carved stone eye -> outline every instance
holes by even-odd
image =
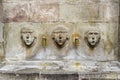
[[[91,33],[90,31],[89,35],[93,35],[92,31]]]
[[[100,33],[94,33],[94,35],[98,35]]]

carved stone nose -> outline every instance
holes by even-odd
[[[29,39],[29,34],[27,34],[26,38]]]
[[[95,39],[93,38],[92,38],[93,40]]]
[[[61,35],[60,37],[59,35],[59,39],[62,39]]]
[[[29,36],[31,35],[27,34],[26,38],[29,39]]]
[[[29,39],[29,36],[25,37],[28,39]]]

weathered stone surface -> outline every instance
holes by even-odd
[[[105,3],[109,2],[114,3],[119,3],[119,0],[99,0],[102,2],[107,2]]]
[[[0,74],[0,80],[8,80],[9,79],[9,80],[33,80],[36,79],[39,80],[38,78],[38,74],[25,75],[25,74],[21,74],[20,76],[19,74]],[[40,80],[41,80],[41,79]]]
[[[82,38],[80,41],[82,41],[79,43],[83,43],[80,45],[81,47],[82,45],[87,49],[87,47],[85,47],[85,44],[87,45],[85,42],[84,46],[83,44],[84,40],[85,32],[89,30],[96,29],[96,30],[100,30],[101,39],[100,40],[99,46],[98,50],[96,46],[96,50],[95,54],[100,54],[99,56],[99,57],[96,57],[96,59],[99,59],[100,58],[101,59],[104,60],[102,59],[106,57],[105,56],[110,59],[110,58],[114,60],[115,58],[116,60],[117,53],[116,55],[117,50],[117,46],[116,43],[118,39],[117,36],[118,33],[117,32],[118,24],[114,23],[90,23],[92,24],[88,23],[78,23],[77,26],[76,32],[78,32]],[[94,52],[91,52],[93,53],[89,55],[94,55],[94,58],[90,57],[93,59],[95,59],[95,58]],[[81,49],[80,52],[84,50],[84,49]],[[81,53],[85,53],[87,52],[83,52]],[[81,28],[80,26],[81,24]],[[100,47],[101,45],[101,49]],[[89,51],[88,53],[90,53]],[[100,57],[101,54],[101,57],[101,58]],[[113,56],[114,54],[114,58]],[[98,52],[99,51],[99,53]]]
[[[118,0],[37,0],[35,1],[47,2],[59,2],[57,1],[62,2],[72,4],[86,3],[89,2],[89,3],[94,2],[105,2],[103,3],[109,2],[113,2],[118,3],[120,1]],[[35,0],[0,0],[3,2],[14,2],[27,1],[33,1]]]
[[[0,62],[3,61],[3,60],[5,56],[4,51],[3,42],[0,42]]]
[[[0,76],[0,80],[8,80],[9,77],[9,80],[35,80],[33,79],[38,80],[47,80],[45,79],[50,80],[62,80],[60,79],[65,80],[82,80],[80,79],[85,80],[83,79],[87,80],[91,79],[92,80],[106,80],[115,79],[119,79],[118,76],[117,76],[114,78],[115,77],[111,78],[113,77],[107,78],[101,77],[101,75],[106,76],[106,75],[111,76],[112,75],[116,75],[115,73],[111,73],[107,74],[103,74],[97,76],[99,77],[96,76],[96,78],[95,76],[94,74],[92,75],[87,75],[89,74],[84,75],[78,74],[51,74],[53,75],[47,74],[25,74],[27,75],[23,74],[1,74]],[[95,78],[93,78],[94,76],[95,77]],[[91,76],[92,76],[93,76],[92,78]]]
[[[56,3],[56,2],[59,2],[59,0],[2,0],[3,3],[25,2],[26,1],[26,2],[30,2],[33,1],[34,2],[34,1],[42,2],[42,3]],[[60,1],[61,1],[61,0]]]
[[[115,3],[119,3],[119,0],[64,0],[64,3],[71,4],[78,4],[83,3],[81,4],[88,3],[109,3],[107,2]]]
[[[49,53],[54,53],[55,55],[56,51],[55,49],[55,51],[50,48],[56,47],[55,46],[52,41],[51,36],[51,34],[53,30],[56,26],[57,25],[61,24],[59,23],[55,23],[51,24],[47,23],[48,24],[31,23],[7,23],[9,24],[5,24],[6,38],[6,43],[7,41],[6,48],[6,59],[10,59],[8,58],[14,59],[14,58],[18,60],[20,59],[24,59],[26,55],[27,58],[26,52],[27,53],[32,55],[28,57],[32,59],[31,57],[34,56],[33,59],[38,59],[36,58],[43,59],[47,59],[51,58],[52,60],[52,55]],[[22,28],[25,28],[23,27],[30,29],[32,29],[35,33],[36,39],[37,37],[36,42],[36,44],[32,47],[31,48],[31,49],[29,49],[24,46],[22,46],[21,36],[21,32],[20,32]],[[46,47],[46,51],[44,51],[44,47],[43,49],[41,41],[41,35],[44,34],[49,34],[48,38],[47,42],[48,40],[48,46]],[[73,29],[74,29],[73,24],[71,23],[64,23],[65,26],[70,28],[69,31],[70,31],[69,34],[71,34]],[[66,49],[64,48],[60,51],[64,51]],[[14,32],[14,33],[11,32],[15,31]],[[28,51],[30,50],[30,52]],[[46,56],[47,54],[47,58]]]
[[[47,75],[43,74],[25,74],[27,75],[23,74],[1,74],[0,76],[0,80],[9,80],[7,79],[12,80],[47,80],[45,79],[50,80],[57,80],[55,79],[60,80],[62,79],[63,80],[78,80],[78,75],[76,74],[63,74],[59,75],[55,74],[52,75],[46,74]]]
[[[3,6],[1,2],[0,3],[0,22],[2,22],[3,18]]]
[[[118,74],[120,73],[119,65],[120,66],[119,62],[117,61],[101,62],[93,61],[89,61],[85,60],[87,61],[83,60],[85,61],[75,60],[67,60],[63,61],[65,60],[60,61],[56,60],[55,61],[51,60],[52,61],[43,61],[45,62],[41,61],[16,61],[18,62],[14,61],[10,61],[5,64],[7,65],[4,65],[4,66],[0,68],[0,72],[3,73],[9,73],[24,74],[38,73],[43,74],[73,74],[78,73],[83,75],[86,74],[93,74],[98,73],[99,76],[102,73],[104,73],[102,74],[112,72]]]
[[[3,31],[1,26],[0,29],[0,55],[2,60],[4,55],[3,53],[5,50],[5,63],[0,64],[0,72],[6,73],[0,75],[0,80],[9,80],[7,79],[14,80],[52,80],[81,80],[88,79],[95,80],[99,78],[105,79],[120,79],[120,64],[117,60],[119,54],[118,49],[120,46],[118,43],[120,37],[118,37],[119,21],[118,23],[119,9],[119,0],[3,0],[3,2],[0,6],[0,21],[2,21],[2,17],[4,17],[5,26],[4,33],[4,39],[3,38]],[[87,32],[94,30],[100,33],[100,38],[94,48],[90,49],[91,46],[87,44],[87,39],[85,39]],[[68,35],[62,35],[69,41],[66,47],[66,43],[63,48],[56,47],[55,43],[52,37],[51,33],[55,33],[55,35],[59,37],[57,34],[68,33]],[[76,33],[80,35],[78,40],[80,44],[76,48],[72,42],[72,34],[76,34]],[[56,30],[57,25],[64,25],[65,27],[60,30]],[[32,37],[28,39],[24,35],[29,35]],[[60,38],[58,40],[61,44]],[[9,21],[11,23],[5,23]],[[3,39],[5,40],[3,45]],[[69,29],[68,30],[62,30],[64,29]],[[18,73],[16,75],[13,73]],[[7,73],[11,73],[12,74],[7,74]],[[4,11],[4,15],[2,14]],[[24,36],[24,40],[22,40],[23,38]],[[62,75],[67,74],[69,75]],[[73,75],[70,74],[77,74]]]
[[[118,25],[115,23],[91,23],[93,24],[87,23],[74,23],[68,22],[70,23],[47,23],[43,24],[35,23],[11,23],[5,24],[6,38],[6,43],[7,41],[6,48],[6,59],[20,60],[24,59],[29,58],[33,60],[37,60],[44,59],[44,60],[49,59],[69,59],[80,59],[84,60],[88,59],[95,60],[103,60],[103,61],[110,60],[114,60],[116,59],[116,55],[117,49],[116,42],[118,38],[117,37],[117,31]],[[87,50],[88,45],[86,44],[84,39],[85,33],[88,29],[89,31],[91,27],[93,30],[94,28],[96,29],[98,28],[100,30],[101,40],[100,38],[100,43],[98,47],[99,48],[95,50],[94,54],[88,55],[87,53],[91,53],[89,52],[90,51],[86,52]],[[67,29],[68,27],[68,36],[69,38],[68,43],[66,46],[59,50],[54,43],[52,39],[52,33],[55,28],[56,30],[56,26],[63,24]],[[22,45],[21,34],[21,29],[24,28],[32,29],[34,31],[36,38],[36,40],[35,45],[30,48],[28,48]],[[70,34],[76,33],[75,32],[79,33],[81,38],[80,39],[80,44],[78,49],[74,49],[74,47],[72,44],[72,42]],[[47,44],[48,44],[45,48],[47,50],[44,50],[44,47],[42,45],[42,37],[41,39],[42,34],[46,34],[48,35]],[[60,54],[62,57],[62,54],[67,54],[61,58],[60,58]],[[102,53],[97,53],[97,51],[101,52]],[[96,26],[97,28],[95,28]],[[79,57],[78,55],[79,53]],[[59,57],[57,57],[58,55]],[[76,27],[73,27],[74,26]],[[15,33],[12,33],[13,32]],[[104,56],[104,59],[103,58]]]
[[[33,1],[29,2],[25,1],[24,2],[8,3],[3,3],[4,9],[4,22],[32,22],[30,21],[35,22],[42,22],[53,21],[57,21],[58,19],[59,4],[57,3],[42,3],[38,1]]]
[[[96,3],[90,3],[86,4],[88,3],[82,3],[84,4],[81,3],[76,5],[66,4],[61,4],[60,9],[60,20],[72,22],[73,20],[73,22],[77,22],[81,21],[82,22],[87,21],[91,21],[98,20],[99,16],[99,5]]]
[[[112,3],[110,2],[106,3],[102,3],[98,2],[100,3],[96,2],[98,3],[82,3],[73,5],[71,4],[61,4],[60,9],[60,20],[67,21],[75,21],[73,22],[77,21],[75,22],[82,21],[91,21],[96,22],[94,21],[105,22],[118,22],[119,10],[119,3]]]
[[[2,0],[0,0],[0,3],[2,3]]]
[[[0,23],[0,61],[2,61],[4,57],[4,49],[3,45],[4,47],[4,43],[3,40],[4,42],[3,35],[3,30],[4,24],[2,23]]]
[[[120,35],[119,37],[120,33],[120,28],[118,28],[118,59],[120,62],[120,53],[119,55],[120,51],[120,40],[119,42],[120,38]],[[118,25],[120,26],[120,15],[119,16],[119,21]],[[120,10],[119,13],[120,14]]]
[[[0,42],[3,42],[3,30],[4,24],[2,23],[0,23]]]
[[[34,45],[32,48],[31,50],[30,48],[30,52],[32,52],[32,53],[27,52],[26,47],[25,48],[22,44],[21,35],[21,30],[22,28],[33,29],[31,30],[36,31],[35,34],[36,37],[37,35],[37,39],[39,35],[43,33],[42,30],[43,32],[43,27],[39,27],[42,26],[40,24],[28,23],[17,23],[19,24],[15,23],[11,23],[9,24],[5,24],[5,28],[6,34],[7,35],[6,38],[7,45],[6,46],[6,51],[7,55],[6,53],[6,58],[13,58],[14,59],[15,58],[19,60],[20,58],[20,60],[23,59],[24,61],[25,57],[26,54],[26,58],[27,56],[26,52],[31,55],[32,55],[33,52],[33,50],[35,47]],[[14,32],[14,33],[11,32],[15,31]],[[39,45],[40,44],[36,43],[37,44]]]
[[[114,3],[108,2],[107,4],[105,3],[101,3],[99,7],[99,19],[106,22],[118,22],[119,20],[119,3]]]

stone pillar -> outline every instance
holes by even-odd
[[[2,0],[0,0],[0,62],[3,60],[4,56],[4,29],[3,16],[3,9]]]
[[[119,22],[118,35],[118,59],[120,62],[120,0],[119,2]]]

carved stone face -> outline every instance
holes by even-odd
[[[86,40],[88,44],[88,46],[92,48],[96,47],[100,40],[100,32],[96,30],[88,30],[86,34]]]
[[[21,30],[21,37],[24,44],[29,47],[33,44],[36,38],[34,34],[34,31],[30,29],[26,29],[24,28],[22,29]]]
[[[68,32],[66,28],[61,25],[57,27],[52,33],[52,39],[53,39],[55,44],[60,48],[64,46],[68,40],[69,39],[68,34]]]

